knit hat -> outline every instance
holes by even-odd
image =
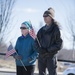
[[[55,13],[54,9],[50,7],[51,8],[47,8],[49,9],[45,11],[43,15],[44,18],[46,15],[47,15],[54,19],[55,15]]]
[[[32,27],[31,23],[29,22],[31,21],[26,21],[21,24],[25,25],[26,28],[30,30]]]

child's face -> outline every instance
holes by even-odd
[[[22,24],[20,28],[21,30],[21,32],[24,36],[28,34],[29,32],[29,30],[25,27],[26,26]]]

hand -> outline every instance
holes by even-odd
[[[22,58],[23,57],[19,55],[15,55],[14,58],[18,60],[21,60]]]
[[[28,62],[31,62],[33,60],[30,58],[28,58]]]
[[[47,49],[45,48],[40,47],[39,49],[39,53],[41,53],[42,54],[47,53]]]

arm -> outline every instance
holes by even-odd
[[[17,39],[15,47],[16,52],[18,52],[18,41],[19,43],[18,39]],[[17,55],[15,52],[14,56]]]
[[[32,43],[32,48],[33,52],[30,56],[28,60],[30,62],[35,61],[38,56],[38,54],[35,47],[34,40]]]
[[[18,55],[18,43],[19,41],[18,38],[15,46],[15,49],[17,53],[14,54],[13,57],[18,60],[22,59],[22,56]]]
[[[51,53],[57,54],[55,53],[59,52],[57,51],[61,49],[62,45],[62,40],[60,36],[60,32],[59,29],[57,29],[54,36],[55,36],[55,43],[48,48],[47,50]]]
[[[37,34],[37,39],[35,39],[35,46],[38,53],[43,54],[47,52],[47,49],[43,47],[41,42],[42,36],[42,29],[40,29]]]

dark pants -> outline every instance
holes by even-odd
[[[38,60],[38,65],[39,71],[39,75],[46,75],[46,68],[47,68],[49,75],[57,75],[56,70],[56,66],[57,68],[56,63],[56,58],[55,57],[51,58],[43,58],[39,57]]]
[[[30,66],[25,66],[27,70],[28,71],[25,70],[23,66],[18,66],[16,67],[17,71],[17,75],[34,75],[34,67],[36,66],[32,65]]]

